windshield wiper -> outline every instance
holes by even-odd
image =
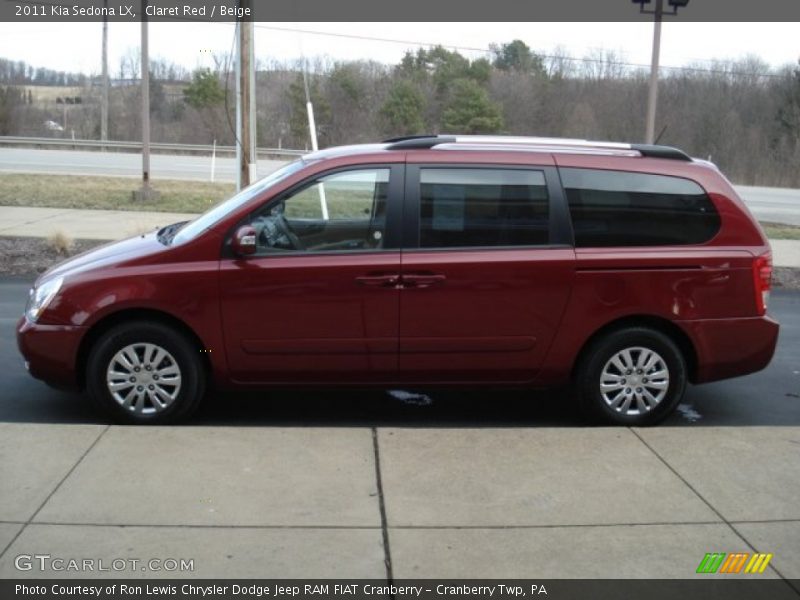
[[[165,245],[170,245],[174,237],[179,229],[190,221],[181,221],[183,222],[174,223],[166,226],[160,229],[157,234],[157,238],[159,242]]]

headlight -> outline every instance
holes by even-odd
[[[25,314],[29,321],[36,322],[41,314],[58,292],[62,285],[63,281],[63,277],[59,277],[47,281],[38,286],[31,289]]]

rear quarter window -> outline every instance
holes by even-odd
[[[618,171],[571,168],[562,168],[560,172],[569,205],[577,247],[659,246],[702,244],[712,239],[720,230],[720,217],[714,205],[703,189],[693,181],[678,177]]]

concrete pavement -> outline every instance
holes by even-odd
[[[145,232],[161,226],[194,218],[196,214],[129,211],[68,209],[31,207],[0,206],[0,236],[47,237],[57,232],[63,233],[74,239],[116,240]]]
[[[18,236],[47,237],[58,231],[65,233],[73,239],[87,239],[110,240],[119,239],[142,233],[164,225],[194,218],[195,214],[129,211],[67,209],[26,207],[0,206],[0,236]],[[774,265],[784,267],[800,267],[800,240],[771,240]]]
[[[770,244],[772,248],[773,256],[773,265],[779,267],[800,267],[800,240],[770,240]]]
[[[394,577],[691,578],[706,551],[761,551],[775,554],[765,577],[800,577],[800,480],[798,471],[800,428],[585,429],[569,428],[454,429],[223,427],[142,428],[95,425],[2,424],[0,430],[3,482],[0,500],[0,568],[1,578],[62,576],[79,577],[81,573],[17,571],[15,556],[38,553],[67,558],[192,560],[193,572],[125,570],[99,576],[290,577],[386,578],[389,563]]]

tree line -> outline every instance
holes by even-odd
[[[32,66],[23,61],[16,61],[0,58],[0,84],[13,85],[23,85],[78,86],[84,85],[88,79],[87,74],[67,72]]]
[[[614,52],[600,51],[577,60],[558,51],[548,56],[538,55],[519,39],[491,47],[489,54],[475,59],[439,46],[409,51],[396,66],[366,60],[281,63],[259,60],[256,78],[258,146],[304,148],[310,146],[305,104],[304,69],[314,107],[320,146],[376,141],[386,137],[427,133],[512,134],[642,142],[648,87],[648,70],[627,65]],[[714,161],[736,183],[800,187],[800,64],[774,69],[755,57],[734,61],[717,61],[661,71],[656,132],[660,143],[681,147],[692,155]],[[154,141],[233,144],[234,82],[229,56],[214,56],[214,67],[191,72],[165,61],[151,61],[151,136]],[[45,120],[59,117],[54,107],[33,103],[19,89],[19,65],[4,72],[10,61],[0,63],[0,135],[35,135]],[[112,69],[109,117],[109,137],[121,140],[140,139],[140,93],[137,55],[122,58],[118,69]],[[72,108],[70,127],[78,137],[99,138],[100,89],[96,78],[85,77],[82,105]],[[34,83],[37,70],[26,67],[23,72],[34,77],[22,83]]]

